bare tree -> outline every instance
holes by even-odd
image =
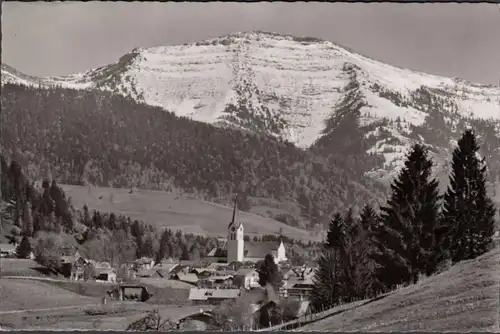
[[[176,331],[177,327],[176,323],[167,318],[167,320],[160,315],[158,310],[154,310],[149,312],[148,312],[146,316],[129,324],[126,330],[129,331]]]
[[[239,299],[223,302],[217,308],[212,311],[213,315],[213,321],[215,326],[224,331],[240,331],[251,330],[253,326],[253,314],[250,302],[245,298],[237,298]]]

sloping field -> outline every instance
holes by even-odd
[[[180,230],[190,233],[215,236],[227,236],[227,226],[232,216],[232,208],[221,205],[198,200],[180,197],[175,194],[160,191],[142,190],[136,190],[130,195],[129,189],[107,188],[101,188],[82,186],[61,185],[62,189],[70,196],[74,205],[80,209],[85,203],[90,210],[95,209],[102,212],[111,212],[128,216],[132,219],[138,219],[159,227],[167,227],[174,230]],[[317,240],[308,231],[293,227],[269,218],[250,213],[239,211],[236,218],[244,224],[246,234],[251,236],[259,234],[278,234],[281,227],[283,235],[296,239],[305,240]]]
[[[85,297],[73,292],[62,289],[42,281],[28,280],[0,279],[0,311],[30,310],[31,309],[46,309],[50,308],[96,304],[99,302],[99,298]]]
[[[454,266],[449,270],[439,275],[424,279],[415,285],[400,290],[382,299],[325,319],[298,329],[298,331],[488,331],[499,332],[500,306],[500,251],[498,248],[474,260],[465,261]]]
[[[141,318],[149,311],[156,309],[159,311],[163,319],[170,319],[174,321],[199,311],[201,307],[206,308],[206,306],[158,306],[145,303],[129,302],[122,302],[118,303],[110,303],[106,305],[99,305],[76,308],[57,309],[26,312],[15,314],[0,314],[0,322],[6,329],[25,330],[125,330],[130,323]]]
[[[41,266],[33,260],[28,259],[8,258],[2,258],[0,265],[0,277],[5,276],[28,276],[32,277],[45,276],[56,276],[45,268]]]

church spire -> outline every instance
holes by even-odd
[[[237,207],[237,193],[234,201],[233,213],[232,218],[232,219],[229,225],[231,225],[235,223],[235,218]]]

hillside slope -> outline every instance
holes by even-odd
[[[400,290],[382,299],[303,327],[298,331],[380,331],[384,332],[393,331],[487,331],[496,332],[500,331],[500,247],[493,250],[476,259],[462,262],[441,274],[424,279],[415,285]]]
[[[106,90],[132,97],[136,101],[163,108],[177,115],[212,124],[235,127],[259,133],[270,134],[287,140],[302,148],[308,148],[316,143],[322,151],[331,152],[361,150],[384,157],[384,165],[370,167],[371,175],[385,179],[394,175],[409,145],[415,141],[430,144],[437,156],[448,151],[460,133],[468,125],[477,127],[489,148],[484,154],[489,159],[500,158],[498,150],[500,139],[500,88],[469,83],[463,80],[446,78],[395,67],[366,57],[327,41],[261,32],[243,32],[190,44],[136,49],[120,58],[117,63],[67,77],[35,78],[20,73],[6,66],[2,66],[2,82],[14,82],[47,86],[58,85],[69,88]],[[362,130],[352,139],[354,123]]]
[[[233,208],[225,206],[193,199],[183,198],[167,192],[144,190],[137,190],[131,195],[127,189],[100,188],[77,186],[61,185],[67,196],[70,196],[74,205],[79,208],[86,204],[91,210],[95,209],[101,212],[111,212],[128,216],[133,220],[139,219],[160,229],[166,227],[172,230],[181,230],[185,233],[191,233],[208,236],[226,237],[227,231],[227,226],[231,219]],[[306,240],[318,241],[318,237],[311,235],[308,231],[290,226],[272,219],[241,211],[237,215],[237,219],[244,224],[245,234],[252,238],[254,235],[277,234],[281,231],[283,235],[298,240]]]
[[[132,187],[173,192],[181,191],[227,204],[238,193],[239,207],[246,212],[251,198],[261,198],[289,204],[305,219],[305,224],[312,226],[328,220],[329,214],[334,210],[367,203],[376,203],[383,195],[383,187],[363,175],[364,171],[375,163],[376,157],[360,154],[350,161],[343,155],[325,157],[277,140],[270,135],[249,133],[227,128],[220,128],[176,116],[159,108],[137,103],[130,99],[104,92],[84,91],[56,88],[40,90],[30,87],[5,84],[2,90],[1,148],[7,158],[15,157],[32,181],[46,177],[53,178],[60,184],[80,185],[89,184],[103,187],[124,188]]]

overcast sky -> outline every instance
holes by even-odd
[[[192,42],[239,31],[259,30],[326,39],[351,48],[365,55],[391,64],[435,74],[463,78],[475,82],[497,84],[500,77],[500,10],[496,4],[400,4],[378,3],[369,4],[329,3],[224,3],[218,2],[208,3],[74,2],[51,3],[47,2],[20,3],[16,2],[2,2],[2,61],[27,74],[43,76],[50,75],[63,75],[83,71],[114,62],[121,56],[136,47],[147,47]]]

